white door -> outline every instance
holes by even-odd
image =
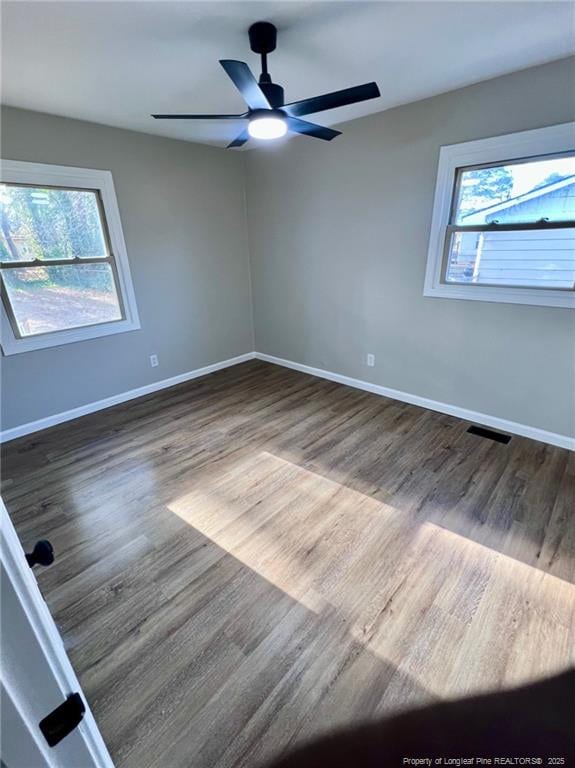
[[[65,651],[60,635],[44,601],[3,502],[0,498],[1,526],[0,562],[1,566],[1,623],[2,667],[1,690],[1,759],[6,768],[113,768],[113,764]],[[79,725],[54,746],[50,747],[39,726],[42,720],[73,693],[79,693],[85,707],[85,712]]]

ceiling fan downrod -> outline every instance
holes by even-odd
[[[261,21],[251,25],[248,31],[251,50],[261,56],[261,73],[258,81],[261,88],[273,108],[280,108],[285,104],[284,89],[279,85],[272,82],[272,78],[268,71],[267,56],[276,49],[277,41],[277,28],[271,22]]]

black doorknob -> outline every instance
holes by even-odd
[[[43,566],[47,566],[53,563],[54,559],[54,551],[51,543],[47,540],[41,540],[36,543],[32,552],[26,554],[26,559],[30,567],[39,564]]]

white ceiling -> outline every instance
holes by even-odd
[[[250,50],[246,30],[253,21],[270,20],[278,26],[278,50],[270,56],[269,65],[273,79],[285,87],[287,102],[376,79],[383,98],[317,115],[317,122],[330,125],[513,71],[566,56],[575,52],[574,3],[556,1],[446,1],[361,2],[357,0],[258,2],[245,1],[177,2],[165,0],[34,2],[8,0],[2,3],[2,99],[5,104],[192,141],[225,144],[241,131],[242,124],[209,122],[159,122],[148,117],[151,112],[242,112],[246,107],[218,62],[219,58],[236,58],[248,62],[257,76],[259,60]]]

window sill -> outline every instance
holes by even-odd
[[[431,285],[426,285],[424,289],[424,296],[429,297],[466,300],[539,306],[575,309],[575,294],[570,291],[564,291],[522,288],[513,288],[471,285],[458,285],[439,283]]]
[[[2,331],[2,351],[5,356],[45,349],[116,334],[139,330],[141,324],[136,320],[123,320],[110,323],[55,332],[47,334],[18,339],[14,335],[8,321],[3,316]]]

